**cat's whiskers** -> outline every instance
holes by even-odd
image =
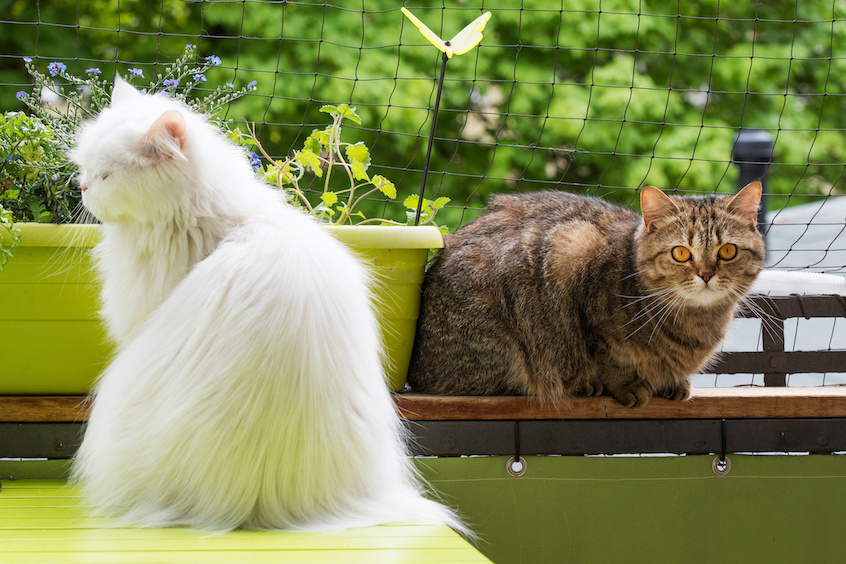
[[[762,331],[766,330],[768,335],[774,336],[782,334],[781,322],[784,321],[779,317],[769,312],[752,300],[750,294],[744,294],[738,290],[734,290],[739,302],[755,315],[761,322]]]
[[[660,325],[664,315],[668,308],[672,308],[679,298],[675,288],[668,287],[653,293],[650,297],[656,298],[648,303],[628,322],[624,326],[646,317],[645,321],[633,331],[626,336],[624,340],[628,340],[651,322],[655,323],[655,327],[649,341],[655,333],[655,329]]]
[[[667,292],[667,289],[658,289],[658,290],[645,294],[637,296],[628,295],[622,294],[616,294],[616,297],[624,299],[631,300],[629,303],[623,305],[623,308],[626,308],[630,306],[638,303],[644,300],[648,299],[662,295]]]
[[[653,310],[660,305],[669,292],[669,289],[663,289],[637,299],[624,307],[636,304],[650,298],[655,298],[655,300],[646,304],[639,304],[644,307],[628,322],[624,326],[651,312]]]
[[[624,281],[628,279],[639,275],[645,272],[646,271],[645,269],[641,269],[621,278],[621,281]]]
[[[659,313],[659,317],[654,326],[650,337],[647,342],[647,346],[650,344],[656,333],[664,324],[675,309],[676,315],[674,319],[674,324],[678,314],[683,308],[683,304],[684,300],[683,296],[676,292],[674,292],[669,301],[666,302],[663,310]]]

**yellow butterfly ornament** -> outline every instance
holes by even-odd
[[[419,19],[404,7],[400,10],[419,30],[422,35],[439,50],[444,53],[449,59],[454,55],[461,55],[468,52],[479,44],[483,37],[482,32],[491,16],[490,10],[478,17],[465,27],[449,41],[444,41]]]

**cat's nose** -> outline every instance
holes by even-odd
[[[711,269],[701,269],[698,273],[698,275],[702,278],[705,283],[708,283],[711,278],[713,277],[714,273],[715,272]]]
[[[80,187],[82,192],[86,192],[88,188],[87,185],[81,185]]]

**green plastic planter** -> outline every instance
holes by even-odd
[[[98,227],[93,225],[16,224],[22,230],[22,242],[0,275],[0,331],[3,335],[2,370],[0,374],[0,394],[85,394],[107,362],[112,351],[103,328],[96,316],[98,292],[88,251],[97,241]]]
[[[0,332],[3,336],[2,369],[0,373],[0,394],[86,394],[113,352],[97,314],[97,289],[89,252],[98,239],[98,226],[89,225],[17,224],[22,232],[22,242],[0,276]],[[442,236],[435,227],[407,227],[364,226],[327,228],[371,266],[377,278],[376,299],[385,350],[385,360],[389,387],[396,392],[404,387],[420,302],[420,287],[429,250],[443,246]]]
[[[377,315],[382,333],[386,374],[389,387],[392,391],[401,391],[405,385],[420,306],[422,281],[430,249],[439,249],[443,247],[443,237],[436,227],[428,226],[416,227],[394,226],[340,226],[328,228],[330,232],[349,247],[369,265],[376,278],[375,296]]]

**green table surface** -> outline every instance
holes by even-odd
[[[240,531],[217,534],[179,528],[155,529],[126,528],[109,519],[94,516],[81,502],[74,488],[61,480],[24,480],[3,481],[0,493],[0,560],[5,564],[29,562],[140,563],[274,563],[281,562],[334,563],[338,562],[385,563],[449,562],[453,563],[490,562],[485,557],[447,526],[390,525],[327,533]]]

